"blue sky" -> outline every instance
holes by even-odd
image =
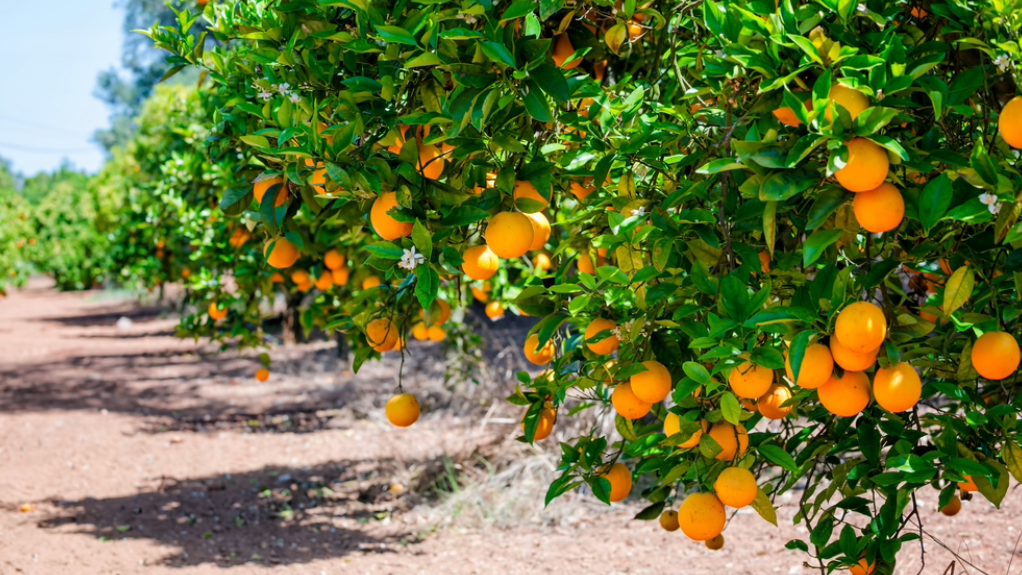
[[[105,155],[90,140],[92,132],[108,125],[109,109],[93,95],[98,73],[112,66],[119,67],[123,37],[123,11],[114,6],[114,0],[81,0],[50,2],[0,0],[0,22],[7,22],[0,37],[0,156],[12,163],[15,171],[26,175],[57,168],[66,157],[74,166],[94,172],[101,166]]]

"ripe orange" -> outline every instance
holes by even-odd
[[[1020,360],[1020,351],[1018,343],[1013,336],[1004,332],[987,332],[978,338],[972,348],[971,353],[972,365],[980,376],[990,380],[1002,380],[1015,373],[1019,366]]]
[[[889,169],[889,161],[886,151],[878,145],[864,138],[854,138],[846,144],[848,152],[848,160],[845,166],[834,174],[839,184],[847,190],[853,192],[864,192],[876,189],[883,183],[887,176]]]
[[[608,355],[614,352],[619,348],[620,342],[617,336],[610,334],[607,338],[595,343],[586,343],[587,347],[593,352],[600,355]],[[593,319],[587,327],[585,333],[585,339],[588,340],[596,336],[603,331],[611,331],[617,328],[617,324],[610,320],[601,318]]]
[[[730,467],[723,470],[715,481],[713,487],[717,497],[723,504],[736,509],[745,507],[752,503],[758,493],[758,488],[755,477],[749,470],[741,467]]]
[[[863,111],[870,107],[869,99],[866,95],[859,91],[839,84],[834,84],[831,88],[829,95],[830,101],[825,112],[825,117],[827,121],[831,121],[836,111],[836,106],[839,105],[847,111],[853,120]]]
[[[418,142],[418,161],[416,170],[426,178],[430,180],[435,180],[439,179],[443,171],[445,161],[440,150],[434,145],[425,145]]]
[[[430,308],[430,318],[433,326],[441,326],[450,318],[451,312],[451,307],[445,300],[437,299],[436,298]],[[420,310],[419,319],[425,319],[425,310]]]
[[[534,441],[540,441],[548,437],[551,433],[556,422],[556,410],[552,409],[543,409],[540,414],[534,437]],[[525,429],[525,425],[523,420],[522,426],[523,434]]]
[[[713,425],[710,429],[708,435],[723,449],[715,458],[719,460],[726,460],[730,461],[734,459],[736,454],[743,457],[747,449],[749,441],[747,432],[742,425],[733,425],[725,421],[721,421]]]
[[[471,291],[473,298],[482,303],[486,303],[489,299],[489,293],[491,290],[489,284],[483,284],[483,288],[475,287],[476,286],[471,287]]]
[[[770,254],[765,250],[758,253],[760,264],[760,268],[762,273],[767,274],[771,271],[770,262]]]
[[[188,280],[191,274],[191,273],[190,269],[184,267],[181,271],[180,275],[183,280]]]
[[[757,399],[766,393],[773,382],[774,374],[773,370],[746,361],[742,364],[732,369],[728,379],[731,389],[738,398]]]
[[[873,233],[881,233],[890,231],[898,228],[904,218],[905,208],[904,200],[900,191],[892,184],[884,182],[876,189],[856,194],[853,200],[853,211],[857,221],[862,228]]]
[[[430,326],[427,330],[427,336],[430,341],[436,342],[440,342],[446,340],[446,331],[442,328],[438,326]]]
[[[948,504],[944,507],[940,509],[940,512],[946,516],[954,516],[960,511],[962,507],[962,503],[960,498],[958,495],[954,495]]]
[[[977,492],[978,488],[975,483],[971,475],[965,475],[964,477],[966,481],[958,484],[958,487],[964,492]]]
[[[517,204],[517,200],[524,199],[532,200],[543,205],[538,209],[532,208],[537,212],[546,208],[549,204],[549,200],[541,196],[536,188],[531,182],[523,180],[516,180],[513,189],[513,198]],[[527,211],[523,209],[522,211]],[[551,194],[552,196],[552,187]]]
[[[208,308],[208,313],[211,319],[218,321],[223,319],[227,317],[228,313],[228,309],[226,308],[220,309],[216,302],[211,302]]]
[[[266,382],[269,378],[270,374],[269,370],[265,368],[260,368],[262,369],[257,370],[254,376],[257,381],[262,382]]]
[[[272,267],[279,269],[287,268],[294,264],[298,259],[300,255],[299,250],[284,237],[280,237],[276,239],[268,241],[264,248],[264,256],[268,264]]]
[[[723,505],[716,495],[709,493],[694,493],[687,496],[680,506],[678,514],[680,528],[689,538],[698,541],[708,541],[720,535],[726,523],[726,515]]]
[[[676,531],[680,528],[677,511],[671,510],[664,510],[658,519],[661,526],[665,531],[672,532]]]
[[[385,192],[374,201],[370,214],[370,221],[373,228],[380,237],[389,241],[405,237],[411,234],[413,227],[412,223],[399,222],[387,213],[398,206],[395,192]]]
[[[873,393],[875,401],[883,408],[893,413],[905,412],[913,408],[920,400],[922,384],[918,374],[908,363],[900,362],[885,369],[881,368],[875,374],[873,384]]]
[[[698,446],[701,437],[709,428],[707,421],[700,421],[702,430],[696,430],[689,439],[682,443],[678,444],[678,448],[683,449],[690,449]],[[664,424],[664,434],[668,437],[680,432],[680,416],[672,412],[665,417]]]
[[[834,360],[830,349],[821,344],[817,343],[806,347],[800,368],[800,372],[797,381],[792,371],[789,354],[785,351],[785,367],[787,378],[803,389],[816,389],[825,383],[833,373]]]
[[[593,178],[585,178],[582,183],[576,182],[574,181],[570,183],[569,188],[570,192],[579,200],[583,200],[595,190],[595,186],[592,184]]]
[[[284,277],[279,273],[274,273],[271,277],[271,283],[277,284],[285,282],[284,281]]]
[[[527,338],[523,348],[524,353],[527,360],[535,365],[546,365],[552,361],[556,353],[556,349],[552,341],[548,341],[543,347],[538,349],[539,339],[538,334],[533,334]]]
[[[538,253],[533,257],[532,262],[535,269],[542,271],[548,271],[552,267],[552,263],[548,255],[544,253]]]
[[[1005,105],[1000,114],[998,120],[998,129],[1001,136],[1007,144],[1013,148],[1022,148],[1022,97],[1014,97]]]
[[[836,321],[834,334],[841,344],[853,351],[861,353],[870,351],[878,348],[882,345],[887,334],[887,325],[882,309],[869,302],[856,302],[841,310]]]
[[[318,279],[316,280],[315,285],[316,288],[321,291],[326,291],[333,287],[333,277],[332,273],[328,270],[324,270]]]
[[[324,256],[324,265],[331,270],[336,270],[341,268],[345,263],[345,257],[336,250],[331,248]]]
[[[629,383],[620,383],[614,390],[612,394],[612,404],[617,414],[626,419],[633,420],[640,419],[649,413],[653,404],[643,401],[635,395]]]
[[[878,348],[865,352],[854,351],[841,344],[841,343],[836,337],[832,337],[829,343],[834,362],[843,369],[849,371],[863,371],[873,366],[876,362],[880,349]]]
[[[792,109],[787,107],[783,107],[772,111],[772,113],[778,121],[784,125],[791,127],[797,127],[801,125],[801,121]]]
[[[847,371],[842,378],[831,377],[829,381],[817,390],[820,402],[829,412],[842,417],[853,417],[857,415],[868,405],[870,398],[870,384],[868,378],[864,373]]]
[[[286,202],[288,195],[287,187],[282,177],[277,176],[263,180],[257,178],[253,185],[253,192],[256,202],[262,203],[263,198],[268,190],[274,186],[279,186],[274,203],[275,207],[280,207]]]
[[[788,388],[782,385],[774,384],[757,402],[758,412],[768,419],[775,420],[783,419],[793,410],[793,406],[782,407],[783,404],[792,398],[792,393]]]
[[[332,275],[333,283],[338,286],[342,287],[346,286],[349,280],[350,274],[349,268],[344,266],[332,271]]]
[[[623,500],[630,494],[632,486],[632,476],[630,471],[623,463],[617,462],[599,476],[608,479],[611,485],[609,501],[613,502],[618,502]]]
[[[563,33],[557,36],[554,46],[552,57],[556,65],[561,68],[568,70],[575,68],[582,63],[582,58],[578,58],[566,64],[565,63],[567,60],[575,51],[567,34]]]
[[[485,233],[486,243],[492,252],[501,258],[512,259],[520,257],[529,251],[534,239],[533,222],[525,215],[518,212],[500,212],[490,218]]]
[[[539,212],[528,214],[533,230],[533,241],[528,250],[533,251],[543,249],[550,237],[551,233],[551,226],[547,218]]]
[[[428,326],[423,322],[419,322],[414,324],[411,331],[414,339],[420,341],[424,341],[428,339]]]
[[[385,413],[388,420],[393,426],[404,428],[409,427],[417,421],[420,415],[420,406],[416,398],[410,394],[398,394],[390,398],[387,403],[385,409]]]
[[[595,275],[596,271],[596,267],[601,267],[605,265],[605,257],[607,252],[607,248],[599,248],[597,251],[597,261],[595,267],[588,252],[582,253],[579,257],[577,265],[579,271],[592,275]]]
[[[724,538],[722,534],[717,536],[712,539],[705,541],[705,545],[708,549],[713,550],[720,550],[724,545]]]
[[[406,134],[409,127],[405,125],[401,125],[399,129],[400,133],[397,137],[394,145],[389,146],[387,150],[396,155],[400,153],[402,148],[406,141]]]
[[[389,319],[383,318],[378,318],[368,323],[365,328],[367,341],[374,350],[381,353],[393,350],[398,341],[399,335],[398,328]]]
[[[462,255],[463,260],[462,269],[467,276],[474,280],[487,280],[497,273],[499,265],[499,259],[495,253],[486,245],[468,247]]]
[[[647,368],[647,371],[633,375],[630,379],[631,390],[640,400],[652,404],[661,402],[671,393],[672,381],[671,375],[667,368],[659,362],[654,360],[648,360],[641,363]]]
[[[311,284],[312,282],[310,275],[307,271],[299,269],[292,272],[290,277],[293,282],[298,285],[307,284]]]
[[[505,315],[504,309],[500,302],[496,301],[492,301],[487,304],[485,308],[485,313],[488,318],[495,321],[495,320],[502,319]]]
[[[868,564],[866,559],[862,559],[857,563],[859,564],[849,567],[849,571],[851,575],[871,575],[875,568],[875,564]]]
[[[633,42],[637,39],[641,37],[643,33],[643,29],[641,25],[634,20],[629,20],[627,23],[627,28],[629,40]]]

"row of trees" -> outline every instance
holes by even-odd
[[[344,334],[355,346],[355,367],[383,353],[403,352],[407,338],[440,339],[451,312],[474,297],[537,319],[522,352],[542,373],[523,373],[510,401],[523,409],[523,441],[542,440],[564,418],[588,409],[615,412],[617,425],[611,436],[597,429],[563,441],[560,471],[545,501],[584,485],[605,503],[640,495],[649,505],[638,515],[719,549],[729,507],[749,506],[775,524],[773,499],[799,485],[798,515],[810,535],[787,546],[805,551],[819,570],[891,573],[901,546],[922,536],[916,492],[936,489],[944,513],[957,513],[974,491],[999,506],[1011,479],[1022,480],[1017,383],[1022,251],[1017,147],[1022,147],[1022,112],[1016,94],[1021,2],[777,1],[569,0],[456,2],[220,0],[147,32],[174,71],[195,70],[206,80],[200,92],[166,90],[145,106],[138,135],[98,178],[126,192],[110,269],[152,287],[183,279],[200,311],[182,320],[182,333],[255,344],[271,298],[301,298],[301,323]],[[412,425],[420,412],[413,392],[400,385],[386,412],[395,425]]]

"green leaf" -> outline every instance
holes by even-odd
[[[687,376],[701,385],[706,385],[710,382],[711,377],[707,369],[703,365],[696,362],[690,361],[683,364],[683,370],[686,375]]]
[[[985,477],[974,475],[973,480],[979,492],[998,509],[1006,494],[1010,482],[1008,470],[998,462],[990,458],[984,463],[997,471],[997,486],[994,487],[991,481]]]
[[[428,66],[435,66],[443,64],[439,57],[435,53],[425,52],[408,61],[403,65],[407,68],[412,68]]]
[[[846,202],[848,195],[844,189],[838,186],[830,186],[818,195],[810,209],[808,215],[808,221],[806,225],[806,230],[815,230],[825,223],[832,213],[839,207]]]
[[[776,527],[778,526],[776,511],[765,492],[761,489],[757,488],[757,492],[751,506],[759,515],[762,518]]]
[[[777,445],[772,443],[763,443],[758,449],[761,455],[768,461],[780,466],[787,471],[795,474],[798,470],[798,466],[795,461],[784,449]]]
[[[539,86],[543,91],[549,95],[556,101],[563,104],[568,102],[570,95],[570,89],[562,71],[558,68],[549,64],[544,63],[530,71],[530,76]]]
[[[945,319],[949,317],[957,310],[965,304],[971,295],[975,285],[975,274],[972,268],[968,266],[963,266],[956,269],[947,282],[944,293],[943,305],[942,307]]]
[[[530,79],[523,83],[527,90],[523,96],[523,102],[528,113],[536,120],[540,122],[552,122],[553,118],[546,100],[543,96],[541,90],[537,84]]]
[[[592,490],[595,497],[610,506],[610,493],[611,485],[609,480],[604,477],[596,477],[588,482]]]
[[[951,181],[945,173],[941,173],[939,176],[928,182],[919,198],[919,204],[918,211],[920,220],[927,233],[940,219],[944,217],[951,203],[953,195]]]
[[[381,25],[374,25],[383,40],[389,43],[395,43],[413,46],[418,46],[418,42],[412,34],[403,28],[397,26]]]
[[[536,6],[535,0],[517,0],[512,3],[504,13],[500,21],[503,22],[512,20],[526,16],[534,10]]]
[[[722,414],[725,420],[734,425],[737,425],[741,423],[741,406],[736,397],[730,392],[724,392],[721,397],[720,404]]]
[[[564,6],[564,0],[540,0],[540,20],[546,20],[559,11]]]
[[[714,160],[700,167],[696,172],[700,174],[713,174],[722,172],[742,169],[743,170],[748,170],[748,167],[742,164],[735,162],[733,159],[725,158]]]
[[[844,231],[839,229],[817,230],[807,239],[803,247],[803,266],[808,267],[821,257],[826,249],[840,238]]]
[[[1006,468],[1017,481],[1022,482],[1022,447],[1013,439],[1008,439],[1003,447],[1001,451],[1001,455],[1006,465]]]
[[[270,148],[269,142],[267,138],[263,136],[253,135],[243,135],[245,136],[240,136],[240,140],[245,143],[251,146],[259,148]]]
[[[432,303],[436,298],[439,287],[439,275],[429,264],[421,264],[415,268],[416,283],[415,292],[416,297],[423,309],[428,309]]]
[[[488,42],[481,42],[479,45],[485,56],[493,62],[500,63],[512,68],[517,68],[513,56],[504,44],[497,42],[490,41]]]
[[[421,222],[420,220],[416,219],[413,225],[412,238],[413,244],[424,257],[427,263],[432,256],[432,235]]]
[[[380,241],[365,247],[366,251],[370,252],[374,256],[379,258],[395,260],[400,259],[403,255],[404,251],[400,246],[388,241]]]
[[[648,506],[635,515],[634,519],[639,520],[651,520],[658,519],[666,504],[665,500],[655,503]]]
[[[465,226],[489,218],[489,213],[479,208],[471,206],[458,206],[451,210],[451,212],[440,221],[441,226],[448,227]]]

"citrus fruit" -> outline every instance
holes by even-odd
[[[875,189],[855,194],[853,201],[853,212],[859,225],[864,229],[873,233],[881,233],[895,230],[901,223],[904,217],[905,205],[901,192],[892,184],[885,182]]]
[[[445,161],[441,152],[435,145],[425,145],[418,142],[418,161],[415,169],[427,179],[431,180],[435,180],[439,179],[443,171]]]
[[[551,433],[556,422],[556,411],[553,409],[543,409],[540,414],[534,436],[534,441],[540,441],[548,437]],[[523,420],[522,426],[523,434],[525,430],[525,424]]]
[[[738,398],[757,399],[767,392],[773,382],[774,371],[747,361],[732,369],[728,379],[731,389]]]
[[[410,394],[398,394],[390,398],[387,403],[385,409],[385,413],[388,420],[393,426],[404,428],[409,427],[417,421],[420,415],[420,406],[416,398]]]
[[[901,362],[886,368],[878,369],[873,379],[873,394],[877,404],[888,411],[895,413],[905,412],[913,408],[920,400],[922,384],[918,374],[908,363]]]
[[[534,239],[533,222],[525,215],[518,212],[500,212],[490,218],[485,233],[486,244],[494,254],[501,258],[511,259],[520,257],[529,251]]]
[[[390,241],[411,235],[414,224],[399,222],[387,213],[397,207],[398,203],[395,192],[385,192],[373,202],[370,214],[370,221],[374,230],[382,239]]]
[[[503,307],[498,301],[492,301],[487,304],[485,308],[485,312],[487,317],[492,320],[497,320],[503,318],[505,314]]]
[[[563,33],[558,35],[554,44],[554,49],[552,55],[553,60],[558,67],[568,70],[576,68],[583,60],[579,58],[565,64],[568,59],[575,51],[567,34]]]
[[[678,513],[679,525],[684,534],[695,541],[708,541],[720,535],[724,528],[726,521],[726,515],[723,505],[716,495],[709,493],[694,493],[687,496],[680,506]]]
[[[540,203],[541,207],[532,206],[530,210],[523,209],[519,206],[522,211],[537,212],[545,208],[549,205],[549,200],[541,196],[536,188],[531,182],[523,180],[516,180],[513,187],[513,198],[518,206],[517,201],[523,199],[531,200]]]
[[[803,389],[815,389],[822,385],[829,379],[833,372],[834,360],[830,350],[824,345],[817,343],[806,347],[800,367],[800,372],[796,380],[792,370],[789,353],[785,351],[785,367],[787,378]]]
[[[1022,148],[1022,97],[1015,96],[1004,107],[1001,112],[998,119],[998,129],[1001,136],[1007,144],[1013,148]]]
[[[875,568],[875,564],[868,564],[866,559],[862,559],[857,563],[859,564],[849,567],[849,571],[851,575],[871,575]]]
[[[887,334],[887,325],[882,309],[869,302],[856,302],[841,310],[835,324],[835,336],[843,345],[853,351],[861,353],[877,349],[882,345]]]
[[[630,377],[631,390],[639,399],[647,403],[658,403],[664,400],[670,393],[672,386],[671,374],[664,365],[655,360],[648,360],[641,363],[648,370]]]
[[[664,510],[659,517],[659,522],[661,526],[665,531],[672,532],[677,531],[680,527],[678,519],[678,513],[673,510]]]
[[[423,322],[419,322],[414,324],[411,330],[412,335],[414,339],[420,341],[424,341],[428,339],[428,326]]]
[[[618,502],[623,500],[630,494],[632,486],[632,476],[630,471],[623,463],[615,462],[610,468],[600,475],[608,480],[611,485],[609,501],[614,502]]]
[[[539,212],[528,214],[533,230],[533,241],[528,251],[533,251],[543,249],[550,237],[551,233],[551,227],[547,218]]]
[[[345,266],[339,268],[332,271],[332,275],[333,283],[338,286],[342,287],[346,286],[349,280],[350,274],[350,269]]]
[[[419,317],[421,319],[428,319],[432,321],[429,325],[436,326],[444,325],[450,317],[451,313],[451,307],[445,300],[437,299],[431,304],[429,311],[429,318],[426,318],[425,310],[420,310]]]
[[[836,105],[839,105],[845,109],[853,120],[863,111],[870,107],[868,96],[857,90],[846,87],[840,84],[834,84],[831,88],[829,95],[829,100],[825,114],[826,121],[831,121],[836,110]]]
[[[583,200],[595,190],[595,186],[592,184],[593,178],[585,178],[582,183],[575,181],[571,182],[569,186],[569,190],[579,201]]]
[[[879,351],[879,347],[870,351],[862,352],[854,351],[843,345],[836,337],[831,337],[829,344],[829,349],[832,355],[834,362],[843,369],[849,371],[863,371],[873,366],[876,362]]]
[[[616,386],[612,395],[612,404],[617,414],[626,419],[633,420],[640,419],[649,413],[652,407],[651,403],[645,402],[635,395],[629,383],[623,383]]]
[[[724,538],[722,534],[711,539],[707,540],[704,544],[708,549],[716,551],[721,549],[724,545]]]
[[[754,476],[749,470],[741,467],[730,467],[723,470],[718,476],[713,485],[714,492],[722,504],[738,509],[748,506],[755,498],[758,491],[758,487]]]
[[[1020,360],[1020,351],[1018,343],[1013,336],[1004,332],[987,332],[978,338],[971,349],[971,360],[973,367],[980,376],[990,380],[1002,380],[1015,373],[1019,366]]]
[[[258,177],[253,185],[253,192],[256,202],[261,203],[267,191],[272,187],[279,186],[274,203],[274,207],[280,207],[286,202],[288,195],[287,187],[282,177],[278,176],[262,180]]]
[[[341,268],[345,263],[345,257],[336,250],[330,249],[324,256],[324,264],[328,269],[333,271]]]
[[[257,370],[254,376],[257,381],[262,382],[266,382],[269,378],[270,374],[269,370],[265,368],[260,368],[262,369]]]
[[[216,302],[211,302],[208,308],[208,313],[211,319],[218,321],[223,319],[227,317],[228,313],[227,308],[220,309]]]
[[[552,341],[547,341],[543,347],[538,349],[539,345],[539,338],[538,334],[533,334],[526,339],[523,349],[526,359],[531,363],[542,366],[547,364],[554,359],[556,351],[555,347]]]
[[[377,287],[381,285],[381,281],[379,277],[375,276],[367,276],[363,281],[361,286],[363,290],[368,290]]]
[[[315,286],[318,290],[322,291],[326,291],[333,287],[333,277],[332,273],[328,270],[324,270],[321,274],[319,278],[315,282]]]
[[[842,378],[833,377],[817,390],[820,402],[829,412],[842,417],[853,417],[857,415],[868,405],[870,397],[870,384],[868,378],[864,373],[847,371]]]
[[[593,343],[587,341],[606,331],[611,331],[617,329],[617,324],[609,319],[598,318],[591,321],[585,331],[585,338],[587,347],[594,353],[601,355],[607,355],[613,353],[619,348],[620,340],[612,333],[600,341]]]
[[[671,412],[665,417],[664,424],[664,434],[669,437],[680,432],[680,416]],[[685,442],[678,444],[678,448],[685,449],[690,449],[698,446],[701,437],[708,429],[708,423],[705,421],[700,421],[702,430],[696,430]]]
[[[864,192],[876,189],[883,183],[887,176],[889,169],[889,161],[886,151],[878,145],[864,138],[854,138],[846,144],[848,153],[847,164],[834,174],[839,184],[847,190],[853,192]]]
[[[430,341],[436,342],[440,342],[445,340],[446,336],[446,331],[442,328],[438,326],[431,326],[427,328],[427,336]]]
[[[391,351],[395,346],[399,337],[398,328],[389,319],[383,318],[379,318],[369,322],[366,326],[366,333],[367,341],[374,350],[381,353]]]
[[[499,259],[495,253],[486,245],[468,247],[462,255],[463,260],[462,269],[467,276],[474,280],[487,280],[497,273],[499,265]]]
[[[964,475],[965,482],[958,483],[958,487],[964,492],[977,492],[978,488],[975,483],[971,475]]]
[[[733,460],[736,455],[743,456],[747,450],[749,441],[747,432],[743,426],[739,425],[736,426],[724,421],[713,424],[708,433],[709,437],[713,439],[721,448],[721,452],[715,458],[719,460]]]
[[[552,268],[552,263],[549,256],[544,253],[538,253],[533,257],[532,262],[533,266],[538,270],[543,271],[548,271]]]
[[[792,393],[788,388],[782,385],[774,384],[765,394],[758,399],[756,406],[758,410],[765,418],[773,420],[779,420],[784,418],[793,411],[793,406],[782,407],[782,405],[792,398]]]
[[[299,250],[284,237],[280,237],[265,244],[264,251],[264,255],[268,264],[272,267],[279,269],[287,268],[293,265],[298,259],[300,255]]]
[[[954,516],[961,510],[962,504],[960,497],[958,495],[954,495],[947,505],[941,508],[940,512],[946,516]]]

